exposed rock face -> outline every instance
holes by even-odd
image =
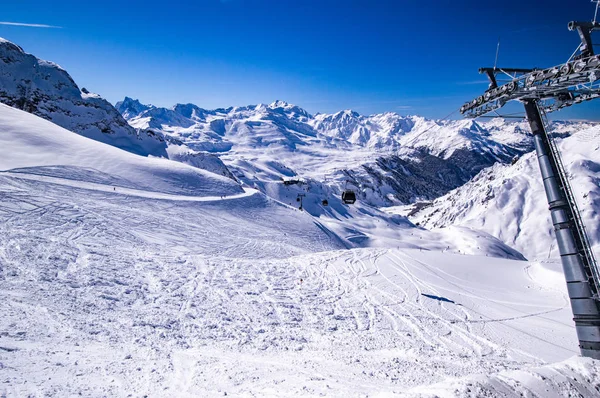
[[[155,108],[151,105],[143,105],[137,100],[132,99],[126,96],[125,99],[116,103],[115,107],[120,113],[126,119],[133,117],[149,109]]]

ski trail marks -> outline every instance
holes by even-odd
[[[123,195],[143,198],[158,199],[176,201],[207,202],[211,202],[227,200],[233,200],[248,197],[256,194],[259,192],[253,188],[241,187],[245,191],[239,194],[224,196],[199,196],[179,195],[128,188],[120,187],[117,188],[113,186],[85,181],[73,180],[62,178],[17,172],[3,171],[0,175],[18,179],[54,184],[76,188],[97,191],[119,195]]]

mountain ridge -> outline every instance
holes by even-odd
[[[213,109],[205,109],[193,104],[177,104],[170,108],[149,108],[135,114],[139,102],[131,102],[133,107],[122,110],[130,124],[140,130],[148,129],[179,140],[194,149],[217,153],[237,177],[251,185],[262,185],[265,179],[276,182],[286,177],[279,167],[269,166],[271,160],[277,162],[297,175],[330,185],[338,194],[349,185],[357,191],[360,198],[375,206],[386,206],[434,199],[465,183],[483,169],[497,163],[508,163],[534,149],[526,123],[501,120],[485,122],[466,120],[434,120],[415,115],[403,116],[393,112],[387,112],[365,116],[349,109],[330,114],[321,113],[312,115],[300,107],[282,100],[276,100],[272,103]],[[579,128],[594,124],[579,122],[554,122],[562,135]],[[267,150],[272,159],[263,159]]]
[[[411,220],[427,228],[442,228],[452,225],[464,226],[484,231],[502,240],[508,245],[518,250],[531,260],[542,260],[558,255],[553,229],[547,209],[547,202],[536,156],[534,152],[527,154],[513,164],[498,164],[483,170],[469,182],[426,205],[422,204],[411,215]],[[558,144],[577,202],[581,205],[580,210],[590,239],[596,252],[600,247],[600,225],[597,218],[600,213],[600,195],[598,189],[600,185],[600,147],[597,142],[600,137],[600,128],[597,126],[579,131],[571,136],[558,140]]]

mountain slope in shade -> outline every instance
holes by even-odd
[[[434,201],[412,215],[412,220],[427,228],[445,227],[451,225],[466,226],[487,232],[499,238],[508,245],[518,250],[530,259],[540,259],[558,256],[546,198],[535,153],[528,153],[513,165],[497,164],[483,171],[463,186]],[[600,127],[590,127],[560,141],[559,146],[589,236],[597,254],[600,248]]]

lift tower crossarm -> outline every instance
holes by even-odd
[[[538,69],[527,69],[509,68],[486,67],[478,69],[480,74],[485,73],[490,81],[490,85],[488,89],[489,90],[497,88],[498,86],[496,78],[496,73],[503,72],[507,74],[515,73],[516,74],[520,74],[529,73]]]
[[[535,68],[502,68],[498,67],[494,68],[490,67],[484,67],[479,69],[479,73],[487,73],[488,71],[493,73],[504,72],[509,74],[514,73],[523,74],[532,72],[539,69]]]

